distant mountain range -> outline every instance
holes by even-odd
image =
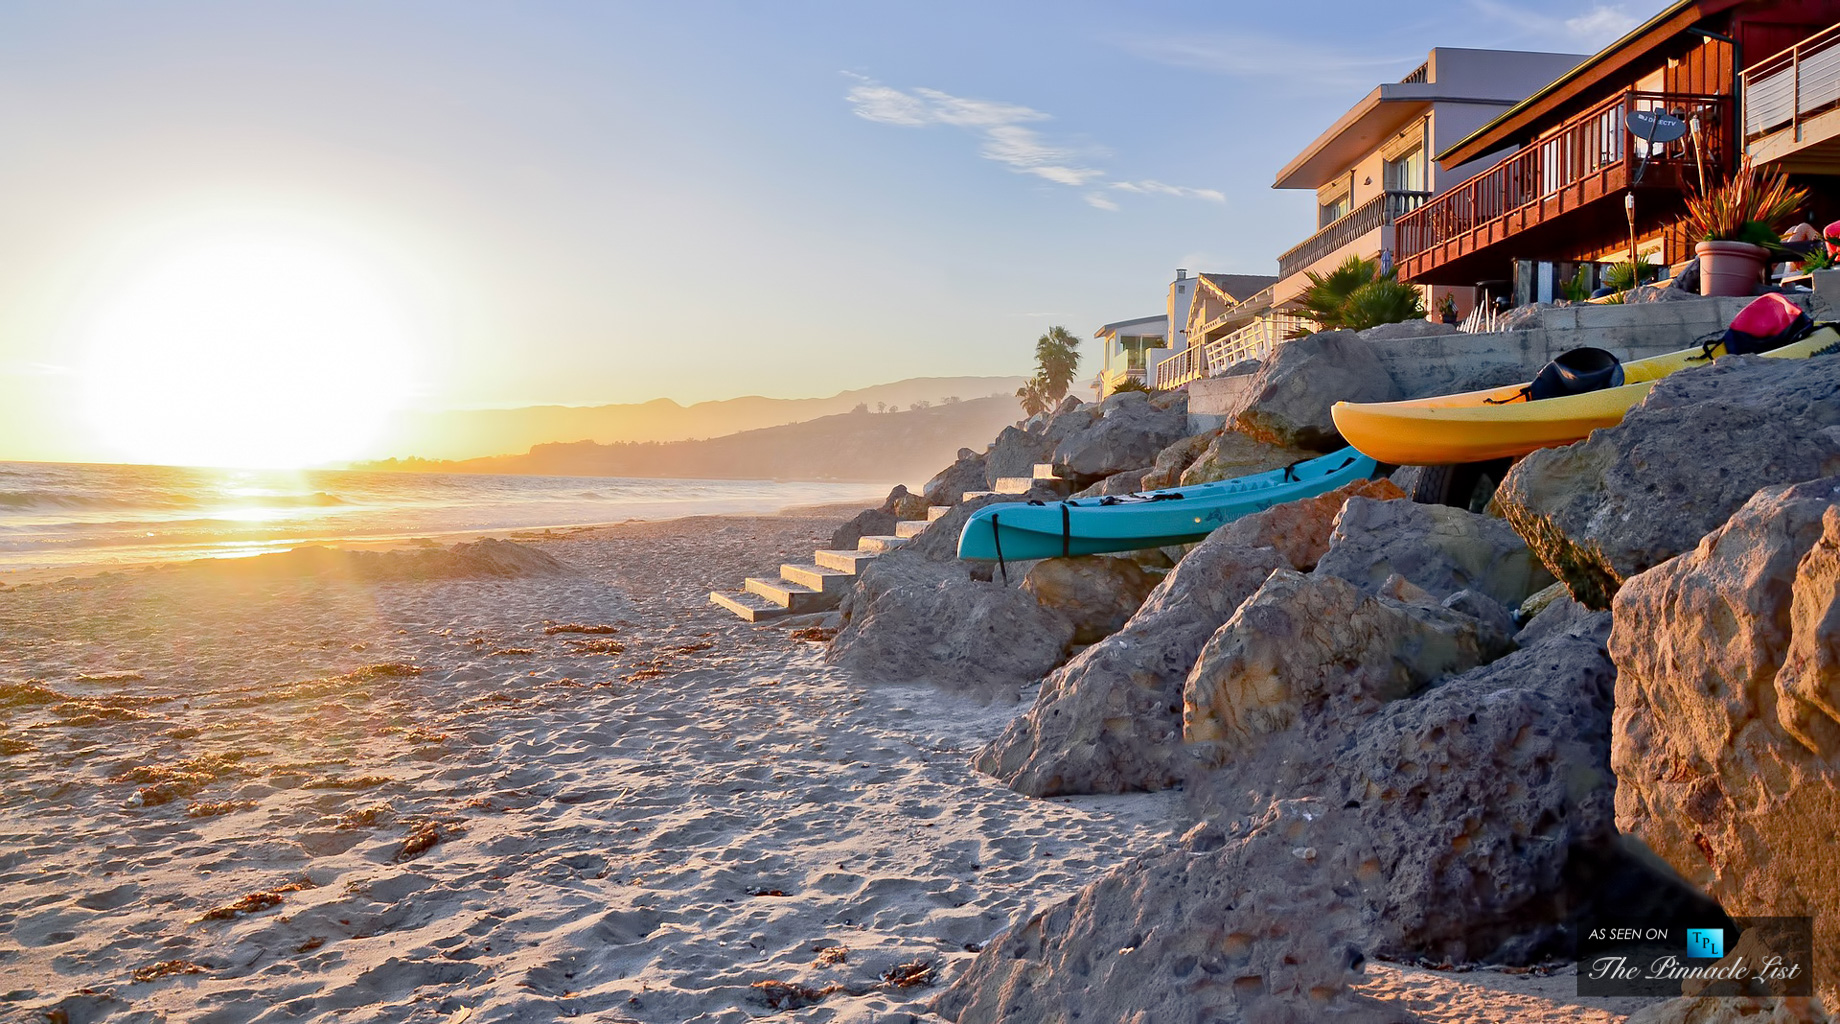
[[[585,407],[539,406],[494,410],[466,410],[404,414],[383,444],[382,451],[437,460],[460,460],[526,451],[556,442],[664,442],[716,437],[847,413],[861,405],[874,414],[884,407],[906,409],[921,401],[939,405],[949,398],[982,399],[994,395],[1012,396],[1025,381],[1021,376],[917,378],[843,392],[827,398],[777,399],[752,396],[683,406],[667,398],[644,403]]]
[[[840,480],[903,483],[915,489],[954,460],[961,446],[981,451],[1002,428],[1021,419],[1021,408],[1013,394],[880,413],[869,411],[843,412],[794,423],[737,432],[712,439],[602,444],[591,441],[537,444],[526,454],[449,461],[414,459],[367,463],[354,468],[399,471],[722,479]],[[880,389],[865,389],[838,397],[867,395]],[[970,378],[981,383],[1011,378]],[[922,383],[908,380],[890,388]],[[850,409],[868,401],[857,397]]]

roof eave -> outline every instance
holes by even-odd
[[[1689,9],[1693,9],[1689,24],[1730,5],[1726,3],[1705,3],[1700,0],[1678,0],[1575,67],[1525,98],[1438,154],[1436,160],[1447,167],[1458,166],[1517,144],[1508,134],[1517,120],[1582,75],[1600,66],[1638,40],[1680,16]]]

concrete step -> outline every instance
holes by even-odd
[[[790,609],[778,605],[759,595],[747,592],[728,592],[712,591],[710,595],[711,603],[729,610],[745,621],[756,622],[791,614]]]
[[[928,507],[928,522],[937,521],[951,512],[954,506],[948,505],[933,505]]]
[[[821,549],[814,551],[814,563],[821,568],[832,569],[852,575],[860,573],[862,567],[875,558],[878,553],[859,550],[843,550]]]
[[[997,494],[1022,495],[1034,490],[1048,491],[1061,496],[1072,494],[1073,486],[1072,482],[1062,478],[1004,477],[997,480],[993,486]]]
[[[1065,478],[1067,474],[1064,466],[1051,463],[1038,463],[1033,466],[1033,478],[1037,480],[1056,480]]]
[[[840,594],[848,591],[853,584],[855,574],[850,571],[813,564],[781,564],[780,571],[782,579],[815,591]]]
[[[961,500],[966,501],[993,496],[999,493],[993,490],[980,490],[978,491],[967,491],[963,493]]]
[[[931,521],[911,520],[904,520],[896,522],[895,529],[895,536],[903,538],[910,539],[918,535],[931,525]]]
[[[857,550],[874,554],[884,553],[906,543],[907,538],[889,535],[874,535],[860,537]]]
[[[793,613],[820,611],[835,607],[840,601],[842,592],[826,593],[784,580],[772,580],[750,577],[744,581],[745,590],[761,597]]]

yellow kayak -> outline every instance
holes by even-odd
[[[1422,399],[1383,403],[1336,403],[1332,409],[1333,421],[1348,444],[1378,462],[1402,465],[1446,465],[1520,456],[1541,448],[1569,444],[1586,437],[1593,429],[1614,426],[1662,377],[1706,362],[1704,348],[1696,347],[1623,363],[1624,385],[1580,394],[1531,401],[1525,384]],[[1840,332],[1824,326],[1800,341],[1761,354],[1773,358],[1806,358],[1840,342]],[[1722,345],[1712,349],[1713,356],[1726,354]]]

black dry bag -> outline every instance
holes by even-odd
[[[1529,398],[1534,401],[1584,393],[1620,386],[1624,383],[1624,372],[1618,358],[1608,351],[1592,347],[1582,347],[1563,352],[1545,366],[1534,378],[1529,389]]]

